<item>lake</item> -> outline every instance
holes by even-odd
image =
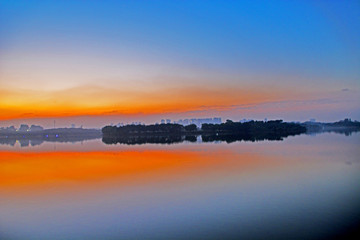
[[[21,147],[19,142],[14,145],[0,145],[0,239],[229,239],[320,239],[335,236],[353,228],[360,222],[360,133],[354,133],[349,136],[332,133],[288,137],[282,141],[234,142],[229,144],[225,142],[183,142],[175,144],[107,145],[99,139],[72,143],[48,142],[33,146]]]

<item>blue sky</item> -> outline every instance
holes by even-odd
[[[10,91],[16,88],[27,90],[56,91],[85,86],[94,86],[109,87],[134,91],[156,91],[165,87],[169,88],[196,87],[202,86],[253,89],[269,88],[282,89],[288,91],[301,91],[306,99],[308,93],[317,94],[326,94],[343,89],[360,92],[360,3],[356,1],[1,1],[0,6],[0,83],[1,88]]]

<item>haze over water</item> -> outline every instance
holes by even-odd
[[[231,143],[182,143],[170,145],[155,144],[135,145],[105,145],[100,139],[76,143],[47,143],[37,146],[24,148],[1,145],[0,163],[0,236],[5,239],[182,239],[260,238],[273,239],[281,238],[304,239],[319,239],[347,229],[359,222],[360,174],[359,148],[360,134],[356,132],[349,136],[331,133],[326,133],[315,136],[303,135],[287,138],[283,141],[239,142]]]

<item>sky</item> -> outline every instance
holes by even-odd
[[[79,1],[49,1],[15,0],[0,2],[0,126],[38,123],[48,127],[53,125],[54,119],[59,126],[81,125],[98,128],[111,123],[139,121],[148,123],[157,122],[164,118],[175,120],[186,118],[218,117],[235,120],[247,119],[283,119],[287,121],[304,121],[313,118],[320,121],[335,121],[346,118],[360,119],[360,1],[137,1]]]

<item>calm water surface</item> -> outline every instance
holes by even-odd
[[[183,143],[171,145],[150,144],[142,145],[105,145],[100,139],[76,143],[46,143],[33,147],[21,148],[18,143],[14,147],[0,144],[0,239],[233,239],[313,239],[324,238],[348,229],[360,221],[360,133],[349,136],[327,133],[314,136],[304,135],[288,138],[283,141],[220,143]]]

